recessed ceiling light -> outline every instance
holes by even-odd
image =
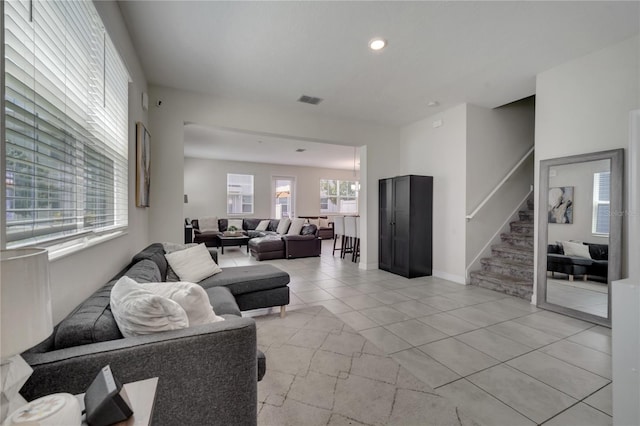
[[[371,40],[370,39],[369,45],[370,49],[374,51],[379,51],[385,48],[387,44],[386,40],[385,40],[381,38],[375,38]]]
[[[427,106],[431,107],[435,107],[439,106],[439,102],[437,101],[429,101],[427,104]]]
[[[299,153],[307,151],[305,150],[307,149],[299,148],[295,150],[297,151],[295,152],[299,152]]]

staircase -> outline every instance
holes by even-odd
[[[519,211],[519,221],[510,222],[510,232],[501,234],[501,243],[492,246],[492,257],[481,259],[482,270],[470,273],[471,285],[493,290],[530,300],[533,290],[534,260],[533,221],[534,217],[533,206],[533,199],[528,199],[527,204],[527,210]]]

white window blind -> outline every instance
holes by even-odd
[[[254,182],[254,175],[234,174],[227,174],[227,214],[253,214]]]
[[[592,234],[600,235],[609,235],[610,213],[610,172],[599,172],[594,174],[593,208]]]
[[[11,0],[5,2],[5,38],[6,192],[5,214],[7,248],[38,244],[49,244],[126,228],[128,221],[128,73],[109,38],[91,1],[43,1]]]

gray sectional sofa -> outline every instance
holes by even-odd
[[[153,244],[134,256],[131,264],[81,304],[56,326],[51,336],[22,355],[35,371],[20,392],[28,400],[56,392],[83,393],[103,366],[109,364],[115,376],[123,383],[159,377],[152,425],[255,425],[257,421],[257,383],[267,371],[265,357],[257,348],[255,323],[252,318],[241,318],[241,311],[271,306],[283,306],[289,303],[288,274],[271,265],[224,268],[222,272],[199,282],[207,291],[216,314],[224,317],[225,321],[148,335],[124,338],[120,333],[109,306],[111,289],[119,277],[126,275],[140,283],[164,281],[167,273],[167,265],[162,244]],[[215,261],[217,256],[215,249],[209,249]]]

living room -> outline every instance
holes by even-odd
[[[185,126],[191,123],[210,128],[236,129],[245,132],[314,141],[358,149],[360,190],[359,202],[363,233],[360,271],[375,271],[378,260],[378,179],[399,175],[420,174],[434,176],[439,189],[434,197],[434,276],[460,284],[466,283],[470,244],[466,216],[475,206],[478,197],[487,194],[529,147],[535,145],[534,174],[528,184],[538,185],[540,160],[629,147],[628,112],[640,108],[637,5],[618,3],[611,6],[594,2],[584,21],[565,33],[550,31],[548,37],[565,35],[556,42],[562,46],[533,66],[524,84],[509,77],[510,68],[516,66],[505,58],[517,51],[517,61],[526,62],[533,38],[545,38],[540,29],[557,6],[559,20],[568,16],[572,6],[548,4],[532,18],[528,30],[535,35],[524,39],[525,47],[511,45],[508,33],[516,30],[510,26],[499,34],[488,34],[500,42],[480,52],[503,49],[503,56],[491,64],[475,63],[476,68],[462,69],[460,63],[453,64],[456,77],[415,96],[410,90],[402,96],[380,91],[379,98],[415,105],[404,117],[371,118],[352,111],[344,115],[332,114],[331,106],[321,110],[280,100],[269,104],[263,96],[230,98],[181,82],[194,64],[172,64],[173,79],[159,80],[147,61],[144,40],[155,35],[149,28],[160,23],[168,25],[169,14],[156,16],[156,21],[133,22],[134,16],[142,10],[152,16],[156,12],[146,9],[141,2],[95,2],[100,15],[129,72],[129,139],[128,230],[117,237],[52,260],[50,268],[53,316],[56,324],[132,259],[133,255],[150,243],[162,241],[182,242],[184,217],[191,217],[197,195],[189,190],[189,170],[197,170],[196,161],[185,157]],[[535,109],[523,109],[517,120],[527,130],[506,158],[477,144],[475,129],[484,127],[493,109],[531,96],[535,94]],[[149,208],[135,207],[135,124],[142,121],[151,135],[151,191]],[[385,53],[393,54],[392,46],[402,43],[400,38],[389,40],[389,50],[370,57],[372,67],[385,59]],[[177,47],[173,40],[164,54],[168,56],[181,47],[196,57],[202,53],[188,44]],[[480,106],[473,101],[482,97],[462,83],[466,80],[477,84],[473,89],[492,100]],[[623,272],[630,268],[628,241],[623,252]],[[298,84],[286,95],[293,99],[308,88]],[[481,65],[502,71],[489,76]],[[141,105],[143,93],[148,94],[148,110]],[[510,86],[518,87],[508,96],[501,93]],[[336,178],[352,178],[353,173],[348,170]],[[230,65],[224,73],[241,72]],[[429,100],[440,102],[436,107],[426,106]],[[456,95],[445,99],[447,88]],[[189,203],[184,205],[184,194],[189,195]],[[224,205],[227,197],[220,197],[219,204]],[[221,71],[206,71],[210,77]],[[363,47],[371,35],[367,30]],[[542,198],[538,192],[533,192],[537,201]],[[302,215],[320,212],[298,211]],[[496,171],[488,178],[486,170]],[[224,216],[224,210],[211,213]],[[556,41],[544,39],[550,45]]]

